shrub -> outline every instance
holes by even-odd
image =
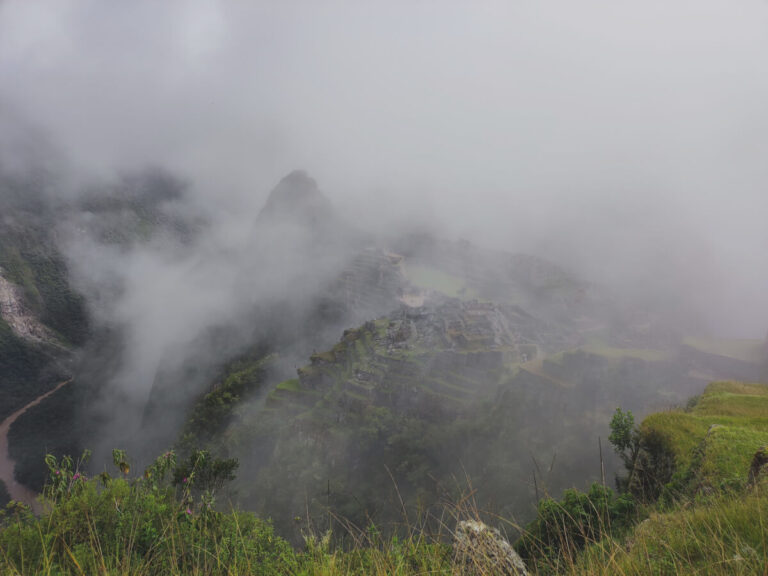
[[[618,407],[610,423],[611,434],[608,439],[622,460],[627,471],[626,476],[617,476],[616,483],[620,492],[630,494],[639,501],[648,503],[656,501],[675,472],[675,459],[666,437],[658,431],[650,430],[641,431],[635,424],[633,415],[631,411],[624,412]]]
[[[616,497],[612,490],[595,482],[586,494],[575,489],[566,490],[560,501],[549,498],[540,501],[538,505],[537,518],[526,527],[526,531],[516,545],[517,550],[523,558],[548,562],[556,562],[562,557],[570,557],[590,543],[597,542],[605,536],[616,534],[625,530],[631,523],[635,515],[635,504],[633,498],[626,494]]]

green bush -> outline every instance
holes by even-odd
[[[621,492],[630,494],[639,501],[647,503],[655,502],[663,492],[667,483],[671,480],[676,468],[675,458],[668,439],[664,434],[652,429],[640,429],[635,424],[633,415],[631,411],[624,412],[618,407],[610,423],[611,434],[608,439],[623,462],[628,474],[616,478],[617,489]]]
[[[527,526],[525,532],[515,546],[523,558],[535,561],[555,562],[562,556],[572,557],[576,552],[606,536],[621,533],[629,527],[635,516],[635,504],[631,495],[626,494],[616,497],[612,490],[595,482],[586,493],[574,489],[566,490],[560,501],[550,498],[541,500],[538,505],[537,518]]]

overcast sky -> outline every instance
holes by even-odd
[[[150,164],[166,166],[191,180],[193,194],[240,214],[253,215],[273,184],[293,168],[306,168],[336,203],[364,224],[423,219],[446,233],[514,251],[535,251],[570,265],[591,277],[662,297],[673,294],[706,311],[713,330],[762,337],[768,327],[768,7],[766,0],[621,1],[365,2],[63,1],[0,0],[0,148],[7,155],[20,149],[26,129],[41,133],[76,174],[101,175]]]

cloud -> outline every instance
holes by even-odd
[[[675,309],[681,302],[692,304],[711,330],[729,334],[763,335],[768,317],[764,300],[768,279],[764,265],[768,138],[768,34],[768,5],[756,0],[733,5],[713,0],[694,2],[487,2],[248,3],[226,2],[30,2],[7,0],[0,5],[0,101],[40,128],[63,150],[76,172],[102,177],[148,164],[165,166],[189,179],[192,198],[223,225],[216,229],[233,244],[243,238],[271,186],[293,168],[307,168],[350,219],[365,227],[388,229],[405,219],[507,250],[539,252],[595,278]]]

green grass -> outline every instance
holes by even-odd
[[[755,494],[745,497],[722,497],[701,505],[664,514],[653,513],[625,542],[609,540],[594,545],[572,564],[564,567],[561,573],[591,575],[633,575],[748,575],[765,574],[768,569],[768,497]]]
[[[675,487],[676,499],[649,505],[639,517],[640,522],[629,532],[621,536],[611,535],[610,527],[591,539],[591,543],[580,553],[556,557],[543,555],[538,561],[538,574],[597,575],[737,575],[768,574],[768,478],[751,487],[746,484],[750,463],[756,451],[768,443],[768,405],[764,401],[768,396],[768,385],[719,382],[710,385],[695,405],[687,411],[676,410],[650,415],[642,424],[642,431],[660,433],[676,457],[677,471],[671,485]]]
[[[283,382],[277,385],[276,389],[289,392],[299,392],[301,389],[300,383],[298,379],[290,379]]]
[[[707,421],[696,417],[691,414],[680,411],[658,413],[648,416],[643,422],[641,429],[659,431],[667,440],[668,444],[675,456],[678,468],[689,466],[694,450],[705,436],[710,425]]]
[[[661,350],[632,348],[619,348],[595,345],[588,345],[579,348],[585,352],[612,359],[629,358],[636,358],[651,362],[659,362],[669,359],[669,353]]]
[[[643,429],[660,432],[666,439],[676,458],[678,468],[684,472],[686,468],[695,464],[699,469],[687,471],[698,474],[699,481],[704,481],[714,486],[736,478],[745,478],[750,461],[760,446],[768,444],[768,386],[733,382],[720,382],[709,385],[691,411],[677,410],[650,415],[643,423]],[[696,449],[704,450],[697,457]]]
[[[472,291],[467,289],[465,281],[457,276],[451,275],[434,268],[423,266],[407,266],[407,275],[409,279],[414,285],[427,290],[434,290],[453,297],[474,297],[470,294]]]
[[[631,348],[620,348],[594,343],[548,355],[544,358],[548,361],[560,364],[569,356],[579,352],[593,355],[612,360],[620,360],[624,358],[634,358],[644,360],[648,362],[660,362],[671,359],[668,351],[651,349]]]
[[[756,362],[761,361],[764,342],[756,339],[724,339],[697,337],[687,337],[683,339],[683,344],[704,352],[728,357],[749,362]]]
[[[730,382],[712,383],[697,404],[694,413],[700,416],[712,415],[723,416],[730,416],[748,419],[753,426],[763,420],[768,420],[768,386],[757,384],[749,384]]]
[[[718,425],[711,430],[705,442],[705,456],[701,465],[700,477],[713,485],[733,479],[745,479],[750,464],[754,455],[761,446],[768,445],[768,430],[756,430],[739,426]]]

